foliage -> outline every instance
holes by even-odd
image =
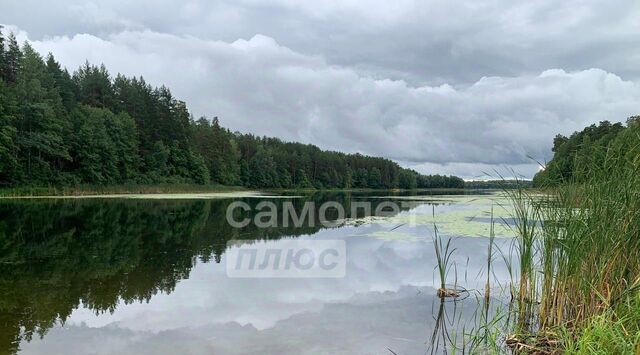
[[[141,78],[118,75],[113,79],[104,65],[96,66],[87,62],[72,74],[58,64],[51,53],[44,59],[27,43],[20,47],[11,33],[6,40],[0,32],[0,186],[12,187],[29,186],[66,186],[80,184],[105,185],[138,183],[143,184],[165,183],[238,185],[255,188],[443,188],[461,188],[465,184],[460,178],[449,176],[424,176],[384,158],[324,151],[315,146],[233,132],[221,126],[217,117],[210,120],[203,117],[196,120],[190,114],[185,103],[176,99],[167,87],[154,88]]]
[[[558,134],[555,138],[552,150],[554,154],[553,159],[546,164],[545,169],[536,174],[533,180],[534,185],[538,187],[545,186],[555,186],[568,182],[579,182],[588,180],[588,175],[592,167],[603,167],[606,149],[627,129],[620,123],[613,124],[608,121],[602,121],[597,125],[593,124],[578,132],[574,132],[569,138]],[[629,125],[636,121],[636,117],[629,118]]]

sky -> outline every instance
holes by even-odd
[[[424,173],[454,174],[469,179],[517,175],[529,178],[552,156],[551,147],[555,134],[568,134],[600,120],[622,122],[640,111],[640,1],[550,1],[475,0],[456,4],[446,0],[394,1],[194,0],[177,1],[161,0],[60,0],[54,1],[0,0],[0,24],[29,42],[43,55],[50,52],[71,71],[86,61],[105,64],[112,74],[141,75],[153,85],[167,85],[179,99],[186,101],[194,116],[217,117],[229,129],[314,144],[324,149],[383,156]]]

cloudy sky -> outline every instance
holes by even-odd
[[[534,160],[550,160],[553,135],[566,134],[600,120],[623,121],[640,110],[640,1],[542,1],[477,0],[455,5],[451,1],[367,0],[296,1],[292,0],[190,0],[178,2],[166,0],[56,1],[0,0],[0,22],[44,54],[51,52],[72,71],[85,61],[105,64],[113,74],[141,75],[154,85],[164,84],[188,104],[194,115],[217,116],[230,129],[316,144],[325,149],[384,156],[425,173],[449,173],[471,178],[497,170],[504,174],[509,168],[529,178],[539,169]]]

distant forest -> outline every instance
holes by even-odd
[[[498,189],[500,190],[509,189],[528,188],[532,186],[532,181],[524,179],[494,179],[490,180],[479,180],[465,181],[465,188],[470,189]]]
[[[0,31],[0,186],[46,186],[176,183],[216,184],[263,188],[462,188],[465,181],[455,176],[423,175],[384,158],[324,151],[313,145],[285,142],[279,139],[232,132],[220,125],[218,119],[193,118],[184,102],[175,99],[167,87],[154,88],[141,77],[110,76],[106,68],[87,63],[71,74],[57,62],[51,53],[44,59],[27,42],[20,46],[13,34],[4,37]]]
[[[630,163],[629,166],[637,165],[640,154],[640,116],[628,117],[626,126],[621,123],[612,123],[608,121],[602,121],[598,125],[592,124],[581,131],[577,131],[568,137],[559,134],[555,137],[552,150],[554,154],[552,160],[547,163],[545,169],[536,174],[533,181],[535,187],[555,186],[567,183],[582,183],[590,180],[591,176],[612,165],[612,161],[619,165]]]

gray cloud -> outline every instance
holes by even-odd
[[[0,22],[9,22],[25,32],[40,52],[53,52],[62,63],[73,69],[86,60],[96,63],[104,62],[112,71],[143,76],[155,85],[167,84],[177,96],[187,101],[196,115],[220,116],[223,123],[233,129],[317,144],[322,148],[386,156],[425,172],[438,171],[472,177],[505,165],[529,176],[538,169],[528,156],[544,161],[549,159],[551,140],[556,133],[567,133],[603,119],[620,121],[637,112],[640,90],[637,84],[640,30],[634,21],[640,12],[639,5],[626,2],[562,2],[541,1],[524,5],[503,1],[487,1],[455,6],[439,1],[422,2],[402,1],[389,5],[385,2],[331,1],[320,4],[284,0],[268,3],[250,0],[227,2],[190,1],[175,5],[168,1],[112,1],[108,3],[68,0],[51,4],[37,4],[27,1],[0,4]],[[31,13],[24,8],[41,9]]]
[[[279,43],[301,53],[324,56],[330,63],[352,67],[379,78],[386,77],[406,80],[415,84],[471,83],[483,76],[514,76],[522,73],[533,74],[556,67],[571,71],[594,67],[634,79],[640,77],[640,70],[636,65],[640,52],[637,19],[640,14],[640,4],[624,0],[604,1],[562,1],[542,0],[524,3],[501,0],[488,0],[454,4],[444,1],[334,1],[315,2],[284,0],[273,1],[237,0],[208,1],[193,0],[176,3],[168,0],[108,1],[63,0],[54,2],[23,0],[0,4],[0,22],[11,23],[28,30],[36,40],[48,36],[84,33],[106,35],[126,30],[149,29],[156,32],[195,36],[202,39],[230,41],[262,34],[277,39]]]

